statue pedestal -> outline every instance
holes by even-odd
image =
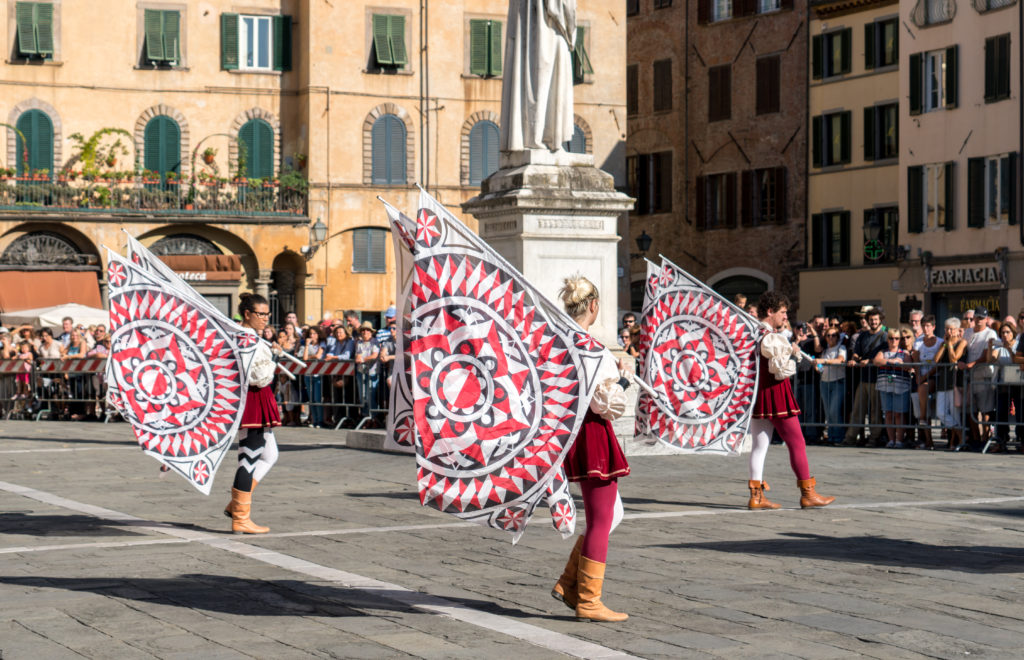
[[[501,153],[498,170],[483,181],[480,194],[462,205],[463,210],[478,219],[480,236],[526,276],[528,280],[553,302],[559,304],[557,293],[564,277],[579,272],[598,286],[602,301],[599,316],[590,333],[608,347],[616,347],[617,315],[617,219],[633,207],[633,199],[615,189],[612,176],[595,167],[592,155],[540,150]]]

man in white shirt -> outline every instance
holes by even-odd
[[[997,334],[988,326],[989,316],[987,308],[979,307],[974,310],[972,327],[965,331],[964,336],[967,342],[967,348],[964,357],[957,365],[958,369],[969,370],[971,387],[969,403],[969,414],[972,421],[971,428],[971,440],[974,448],[979,449],[987,439],[988,429],[985,423],[995,408],[995,394],[993,382],[994,368],[989,362],[989,340],[998,340]]]

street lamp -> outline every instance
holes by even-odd
[[[643,258],[648,250],[650,249],[653,239],[643,230],[640,236],[639,236],[634,240],[640,252],[630,254],[630,258]]]
[[[320,246],[324,243],[327,235],[327,227],[318,216],[315,223],[310,226],[309,231],[309,237],[310,244],[300,249],[307,260],[311,259]]]

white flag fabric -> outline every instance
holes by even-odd
[[[644,307],[641,316],[641,340],[638,373],[652,387],[657,396],[641,395],[638,399],[636,437],[685,453],[739,454],[748,428],[757,389],[757,340],[761,331],[757,321],[678,266],[663,258],[660,266],[649,266]]]
[[[108,399],[130,423],[143,450],[181,476],[203,494],[209,494],[218,467],[240,424],[248,381],[248,369],[258,340],[256,335],[226,318],[147,250],[131,238],[128,259],[108,249],[108,271],[111,344],[107,370]]]
[[[412,252],[405,332],[409,391],[408,400],[392,408],[389,426],[397,434],[408,433],[416,449],[421,503],[461,518],[512,533],[514,543],[521,535],[538,504],[546,502],[555,528],[566,537],[574,532],[576,512],[561,463],[580,428],[597,383],[596,372],[606,349],[579,328],[559,307],[544,297],[512,266],[426,192],[421,192],[420,209],[414,220],[389,210],[397,245]]]

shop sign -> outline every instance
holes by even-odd
[[[180,272],[180,271],[176,273],[184,280],[189,281],[206,281],[208,273],[206,272]]]
[[[976,284],[1002,284],[1001,269],[994,265],[989,266],[965,267],[931,268],[930,283],[932,287],[969,285]]]

